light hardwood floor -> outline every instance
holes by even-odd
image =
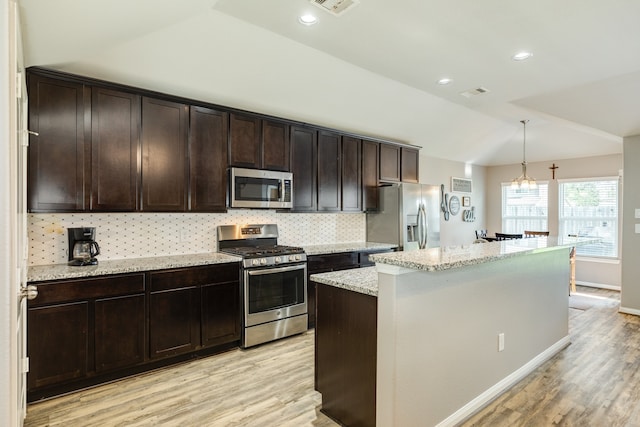
[[[319,412],[321,398],[313,389],[313,331],[246,351],[237,350],[112,383],[29,406],[25,426],[262,426],[305,426],[328,427],[338,425]],[[463,424],[463,426],[640,426],[640,317],[618,313],[619,297],[618,292],[579,287],[572,304],[580,309],[570,308],[570,329],[572,344]]]

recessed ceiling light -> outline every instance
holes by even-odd
[[[298,19],[298,21],[302,24],[309,26],[314,24],[317,23],[317,19],[314,15],[310,14],[304,14],[306,15],[301,15]]]
[[[453,79],[451,78],[445,77],[438,80],[437,79],[437,84],[440,85],[448,85],[452,83],[453,81]]]
[[[524,51],[522,51],[517,53],[512,56],[512,59],[516,61],[523,61],[528,59],[534,55],[530,52]]]

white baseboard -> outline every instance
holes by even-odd
[[[640,311],[639,309],[635,309],[623,307],[622,306],[619,308],[619,312],[622,313],[635,315],[640,316]]]
[[[570,337],[567,335],[528,362],[520,368],[494,385],[439,423],[436,427],[445,427],[457,425],[474,414],[496,398],[505,391],[517,383],[532,372],[541,365],[570,344]]]
[[[598,283],[581,281],[576,281],[576,285],[584,286],[588,287],[604,289],[611,290],[621,291],[621,286],[611,285]]]

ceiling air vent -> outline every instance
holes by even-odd
[[[472,89],[462,92],[459,94],[467,98],[471,98],[471,97],[483,94],[490,92],[489,90],[483,87],[477,87],[479,88]]]
[[[348,10],[359,4],[359,0],[310,0],[311,3],[332,14],[335,16],[340,16]]]

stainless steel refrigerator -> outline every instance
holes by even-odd
[[[399,248],[406,251],[424,248],[438,247],[440,243],[440,187],[436,185],[402,183],[379,188],[379,211],[367,213],[367,241],[374,242],[397,244]]]

